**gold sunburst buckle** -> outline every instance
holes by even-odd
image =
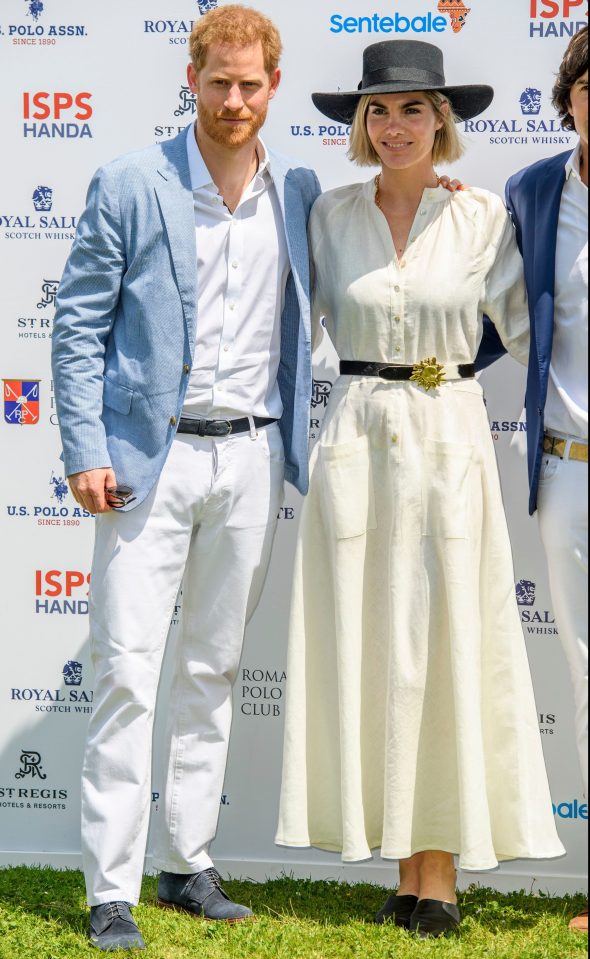
[[[443,365],[439,364],[434,356],[423,360],[413,366],[412,374],[410,379],[418,384],[426,391],[436,388],[445,382],[446,376]]]

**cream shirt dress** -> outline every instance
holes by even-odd
[[[344,375],[334,385],[319,440],[311,456],[311,488],[304,505],[296,557],[290,629],[285,747],[278,844],[339,851],[345,861],[365,860],[379,847],[383,858],[402,859],[427,849],[457,853],[462,869],[491,869],[504,859],[557,857],[564,853],[555,826],[524,639],[516,603],[513,566],[495,455],[481,387],[475,379],[452,380],[428,391],[415,382],[388,382],[379,378]],[[481,339],[483,313],[491,317],[510,352],[525,363],[528,356],[529,324],[520,256],[504,205],[498,197],[478,188],[452,194],[442,188],[424,191],[403,257],[398,260],[386,219],[376,206],[374,181],[333,190],[319,198],[311,214],[310,229],[315,276],[315,324],[319,331],[322,316],[340,359],[412,365],[433,356],[441,365],[473,363]]]

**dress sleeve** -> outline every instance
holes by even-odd
[[[522,258],[518,249],[514,227],[508,214],[503,206],[495,218],[493,236],[491,240],[491,262],[485,279],[482,297],[479,306],[481,315],[487,315],[492,321],[507,351],[522,364],[527,365],[530,343],[530,325]]]
[[[324,228],[322,225],[317,202],[310,215],[309,228],[310,268],[311,286],[311,311],[312,333],[312,351],[316,350],[322,341],[325,330],[326,304],[319,284],[320,264],[320,258],[322,254],[322,241]]]

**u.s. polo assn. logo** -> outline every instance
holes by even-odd
[[[26,14],[31,17],[36,22],[38,21],[44,9],[44,4],[39,0],[25,0],[26,5],[28,9]]]

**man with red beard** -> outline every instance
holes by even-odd
[[[59,290],[53,342],[53,370],[66,470],[75,500],[97,516],[90,605],[90,629],[95,678],[94,711],[89,728],[82,783],[82,847],[91,922],[90,940],[100,950],[143,948],[145,944],[128,908],[138,902],[149,817],[152,724],[163,652],[179,585],[184,581],[182,624],[177,644],[168,725],[169,767],[156,862],[161,871],[158,904],[206,919],[234,922],[251,917],[250,910],[229,900],[207,851],[217,827],[231,720],[231,687],[237,673],[245,627],[257,604],[267,570],[285,478],[305,494],[308,485],[307,446],[311,384],[309,273],[306,226],[320,184],[310,170],[290,165],[265,148],[258,135],[280,82],[281,39],[273,23],[254,10],[231,4],[200,17],[192,33],[188,83],[197,97],[197,122],[175,139],[116,160],[96,173]]]

